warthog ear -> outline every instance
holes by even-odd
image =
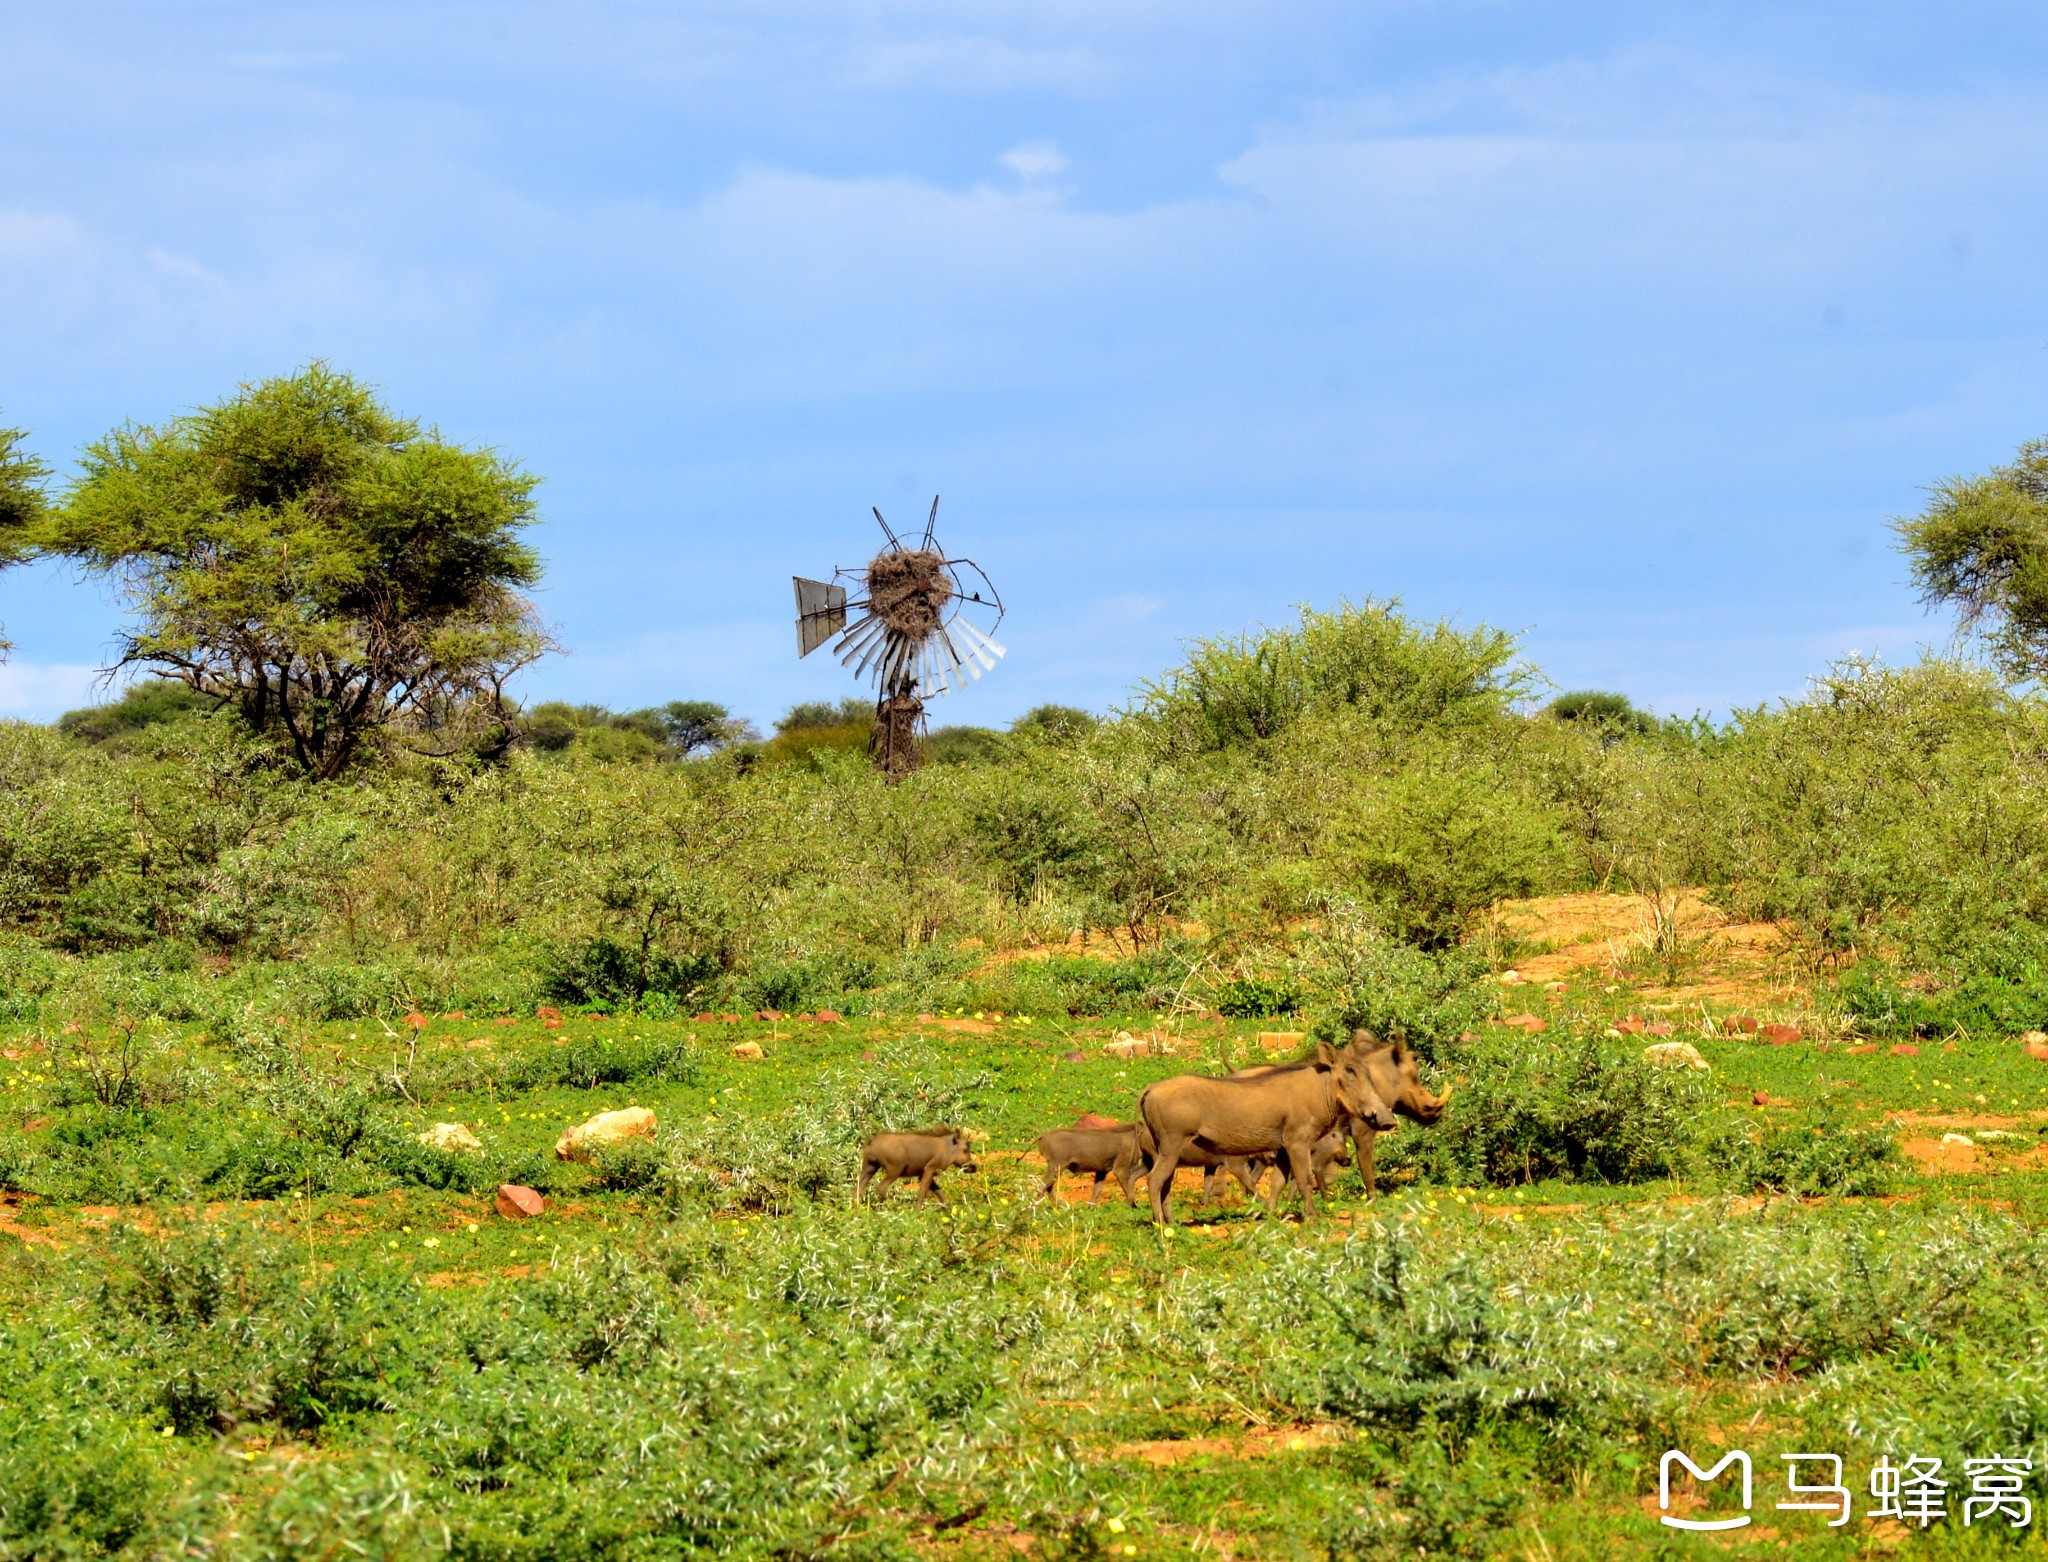
[[[1338,1053],[1329,1041],[1318,1042],[1316,1057],[1319,1062],[1328,1065],[1335,1066],[1338,1059]]]

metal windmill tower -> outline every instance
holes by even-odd
[[[916,736],[923,723],[925,699],[950,692],[992,669],[1005,650],[990,637],[1005,613],[1000,597],[983,570],[967,558],[949,558],[935,539],[936,495],[922,539],[910,545],[892,531],[878,508],[873,512],[888,543],[862,570],[835,569],[831,582],[794,577],[800,658],[837,637],[833,650],[857,678],[871,680],[878,693],[870,750],[877,767],[893,781],[919,764]]]

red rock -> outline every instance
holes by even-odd
[[[828,1009],[820,1009],[815,1016],[815,1020],[820,1023],[842,1023],[842,1016],[835,1011]]]
[[[465,1011],[458,1010],[444,1013],[441,1017],[445,1020],[463,1020],[467,1018]]]
[[[425,1014],[417,1011],[413,1011],[406,1014],[404,1018],[404,1023],[415,1030],[424,1029],[430,1022]]]
[[[928,1013],[920,1013],[915,1017],[916,1023],[933,1023],[936,1017],[932,1014]]]
[[[876,1052],[871,1049],[862,1051],[861,1060],[865,1062],[871,1062],[876,1060],[877,1056]]]
[[[1062,1055],[1062,1061],[1073,1063],[1080,1063],[1085,1061],[1085,1054],[1078,1051],[1072,1051]]]
[[[1787,1024],[1771,1024],[1761,1027],[1760,1033],[1763,1039],[1773,1045],[1785,1045],[1800,1042],[1803,1034],[1798,1027]]]
[[[1755,1106],[1765,1106],[1769,1104],[1769,1097],[1766,1092],[1759,1090],[1753,1093],[1752,1101]]]
[[[506,1184],[498,1188],[494,1203],[497,1213],[505,1218],[520,1219],[539,1216],[545,1211],[546,1201],[537,1191],[520,1185]]]
[[[706,1024],[714,1022],[716,1018],[714,1014],[707,1012],[695,1016],[695,1023]]]
[[[1921,1050],[1918,1046],[1908,1043],[1902,1043],[1892,1046],[1889,1050],[1889,1054],[1893,1056],[1919,1056]]]
[[[785,1017],[781,1011],[770,1009],[764,1009],[755,1012],[753,1017],[756,1021],[779,1022]]]
[[[1118,1127],[1118,1120],[1090,1112],[1083,1112],[1077,1116],[1073,1127],[1080,1129],[1096,1129]]]
[[[517,1024],[516,1018],[511,1016],[506,1016],[493,1019],[491,1023],[496,1026],[507,1026]]]
[[[1504,1026],[1521,1029],[1530,1034],[1539,1033],[1548,1028],[1546,1021],[1532,1013],[1525,1013],[1501,1019],[1498,1023]]]
[[[560,1020],[562,1011],[552,1006],[543,1005],[536,1008],[536,1017],[544,1021],[549,1020]]]
[[[543,1028],[548,1029],[553,1029],[562,1028],[563,1024],[562,1020],[558,1018],[549,1018],[542,1021]]]
[[[1668,1037],[1674,1033],[1674,1026],[1669,1023],[1660,1022],[1643,1027],[1643,1034],[1659,1037]]]
[[[1625,1035],[1643,1033],[1644,1029],[1643,1023],[1639,1017],[1634,1015],[1630,1015],[1615,1024],[1615,1029]]]
[[[2026,1055],[2034,1060],[2048,1061],[2048,1043],[2033,1042],[2028,1044],[2025,1049]]]
[[[796,1018],[799,1023],[810,1023],[815,1022],[816,1016],[808,1012],[799,1014]]]
[[[1862,1055],[1875,1053],[1878,1049],[1877,1043],[1867,1042],[1850,1046],[1845,1050],[1848,1055]]]
[[[1726,1028],[1746,1034],[1754,1034],[1760,1029],[1760,1022],[1754,1017],[1745,1015],[1731,1018],[1726,1023]]]
[[[1477,1042],[1479,1038],[1477,1033],[1469,1030],[1461,1033],[1458,1039],[1461,1044],[1471,1044]]]
[[[735,1024],[740,1022],[740,1017],[738,1014],[726,1013],[718,1016],[720,1023],[731,1023]]]

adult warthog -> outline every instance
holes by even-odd
[[[1173,1175],[1189,1148],[1217,1158],[1270,1157],[1281,1161],[1302,1196],[1305,1217],[1314,1217],[1314,1147],[1345,1117],[1392,1124],[1388,1106],[1375,1092],[1366,1049],[1355,1043],[1341,1050],[1322,1045],[1313,1063],[1284,1065],[1240,1079],[1185,1074],[1153,1083],[1140,1096],[1139,1110],[1154,1161],[1149,1180],[1155,1222],[1166,1223]]]
[[[1348,1052],[1361,1049],[1376,1093],[1397,1114],[1425,1127],[1438,1123],[1452,1096],[1448,1086],[1440,1097],[1431,1093],[1421,1080],[1417,1055],[1404,1041],[1384,1042],[1362,1029],[1355,1031]],[[1375,1162],[1375,1126],[1382,1132],[1394,1124],[1374,1125],[1355,1120],[1349,1126],[1357,1148],[1357,1165],[1368,1198],[1376,1193]]]
[[[1421,1081],[1418,1056],[1402,1041],[1384,1042],[1363,1028],[1355,1031],[1344,1053],[1362,1059],[1371,1082],[1374,1095],[1386,1110],[1377,1118],[1350,1116],[1337,1127],[1349,1134],[1357,1148],[1357,1164],[1368,1198],[1377,1193],[1374,1154],[1377,1133],[1396,1128],[1395,1113],[1426,1127],[1439,1121],[1451,1097],[1448,1088],[1442,1096],[1433,1095]],[[1230,1078],[1255,1078],[1283,1070],[1313,1066],[1306,1064],[1266,1065],[1236,1072]],[[1322,1174],[1332,1157],[1322,1154],[1319,1145],[1318,1188],[1327,1189],[1328,1181]]]

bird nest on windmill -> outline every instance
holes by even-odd
[[[878,769],[894,781],[921,762],[917,739],[924,722],[924,700],[953,691],[991,670],[1005,651],[991,637],[1005,610],[988,576],[971,559],[949,558],[935,540],[936,496],[921,540],[911,546],[893,532],[877,508],[874,513],[888,544],[860,571],[837,569],[831,582],[794,577],[800,657],[831,640],[841,663],[875,687],[878,699],[869,750]]]

